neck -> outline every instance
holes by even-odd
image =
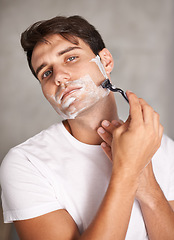
[[[107,120],[111,121],[114,119],[118,120],[117,110],[114,96],[111,92],[106,98],[104,98],[99,102],[91,109],[87,110],[75,119],[69,119],[63,122],[67,130],[78,140],[82,142],[87,144],[98,145],[102,142],[102,140],[98,134],[97,131],[98,127],[100,126],[102,121],[106,119]]]

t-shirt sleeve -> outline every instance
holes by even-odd
[[[63,208],[58,200],[55,195],[54,189],[46,177],[22,154],[19,151],[11,149],[4,159],[1,165],[0,172],[0,179],[2,191],[2,201],[4,220],[5,223],[9,223],[18,220],[23,220],[32,218]]]

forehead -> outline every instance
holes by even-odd
[[[77,44],[75,44],[67,40],[63,37],[62,36],[57,34],[55,34],[45,37],[45,40],[47,41],[37,43],[33,50],[31,61],[32,65],[34,69],[44,60],[44,57],[46,57],[50,55],[55,53],[55,51],[58,52],[62,52],[67,48],[76,46],[77,47],[83,51],[90,54],[91,53],[93,53],[90,47],[81,39],[77,37],[73,37],[77,40]]]

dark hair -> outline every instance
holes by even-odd
[[[77,45],[78,45],[78,41],[75,37],[82,39],[85,43],[89,45],[91,49],[94,53],[96,56],[104,47],[105,49],[105,45],[99,33],[96,29],[94,29],[96,28],[83,18],[79,16],[75,15],[75,16],[66,17],[62,16],[58,16],[48,20],[45,20],[37,22],[32,25],[22,33],[21,38],[21,44],[23,48],[27,55],[27,58],[29,66],[32,72],[36,78],[37,78],[36,74],[32,66],[31,61],[32,53],[35,46],[38,42],[43,42],[47,41],[44,38],[45,36],[53,34],[59,34],[67,40]]]

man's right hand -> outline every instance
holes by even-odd
[[[130,114],[126,122],[122,124],[119,121],[116,127],[116,121],[114,121],[108,125],[105,120],[102,123],[102,127],[105,132],[102,134],[98,131],[99,134],[106,144],[107,145],[102,144],[104,152],[111,158],[112,155],[113,167],[113,171],[116,170],[116,172],[121,171],[126,174],[128,173],[137,175],[138,176],[146,165],[149,163],[152,157],[160,146],[163,132],[163,128],[159,121],[159,116],[143,99],[139,99],[136,95],[130,92],[126,92],[129,99],[130,109]]]

